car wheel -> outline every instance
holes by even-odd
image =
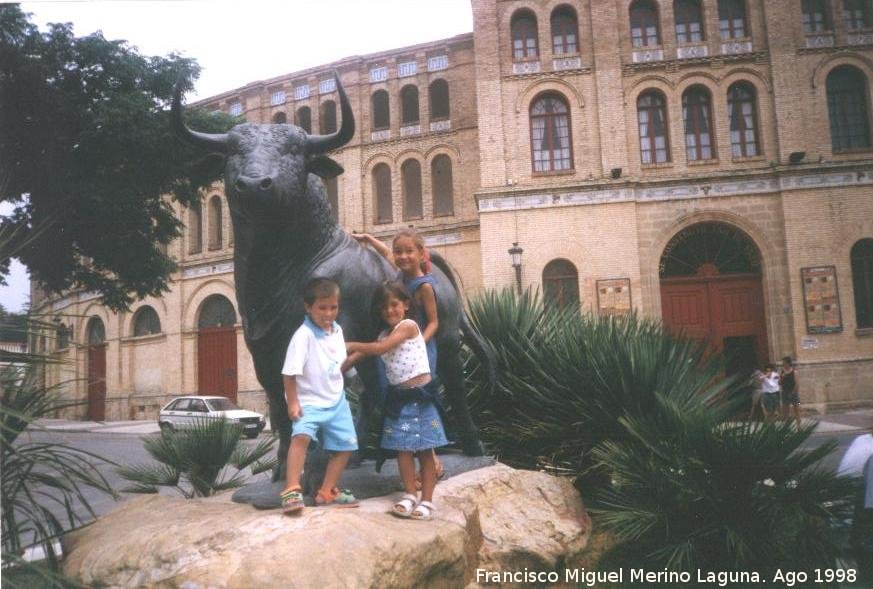
[[[173,433],[175,430],[172,424],[168,422],[162,422],[159,424],[160,428],[163,433]]]

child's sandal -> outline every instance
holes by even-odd
[[[285,514],[295,513],[301,510],[304,506],[304,501],[300,486],[298,486],[284,490],[280,496],[282,509]]]
[[[431,520],[436,510],[435,506],[432,502],[426,501],[421,501],[413,510],[410,517],[416,520]]]
[[[315,499],[316,506],[321,507],[352,508],[359,507],[359,500],[348,490],[335,487],[326,494],[321,491],[318,492]]]
[[[405,518],[411,517],[414,509],[418,500],[417,496],[412,494],[405,494],[402,498],[395,503],[392,509],[392,514],[398,517]]]

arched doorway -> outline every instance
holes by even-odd
[[[659,267],[663,322],[672,332],[707,342],[710,353],[725,355],[727,375],[751,373],[752,369],[768,362],[767,341],[761,271],[761,257],[757,247],[748,235],[734,226],[715,222],[705,222],[693,225],[681,231],[672,238],[662,253]]]
[[[223,396],[235,401],[237,396],[237,348],[235,324],[236,316],[233,306],[227,298],[221,295],[211,295],[205,299],[199,310],[198,329],[198,390],[200,395],[212,395]]]
[[[97,316],[90,318],[87,327],[87,371],[88,419],[92,421],[103,421],[105,417],[106,379],[106,356],[105,327],[103,321]]]

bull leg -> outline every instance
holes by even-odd
[[[359,450],[355,461],[360,462],[366,448],[369,439],[374,411],[382,395],[382,381],[384,374],[380,372],[375,358],[368,358],[358,364],[357,369],[364,387],[359,400],[358,414],[355,419],[356,433],[358,438]]]
[[[484,448],[479,438],[478,431],[471,417],[467,402],[463,368],[460,357],[459,342],[445,342],[444,346],[439,349],[439,357],[437,370],[444,387],[461,439],[462,451],[469,456],[484,456]]]
[[[285,480],[286,460],[290,445],[290,421],[288,417],[286,404],[284,400],[284,393],[282,390],[278,396],[274,392],[268,395],[268,399],[270,418],[270,422],[272,430],[279,433],[278,464],[274,470],[272,478],[273,482]]]

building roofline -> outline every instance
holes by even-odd
[[[362,62],[375,61],[401,54],[445,47],[473,41],[473,32],[467,32],[451,37],[427,42],[368,54],[348,56],[332,62],[284,74],[263,80],[253,81],[243,86],[196,101],[186,106],[195,108],[231,97],[235,97],[253,90],[260,90],[265,87],[287,81],[296,78],[301,78],[335,69],[338,71],[359,66]]]

